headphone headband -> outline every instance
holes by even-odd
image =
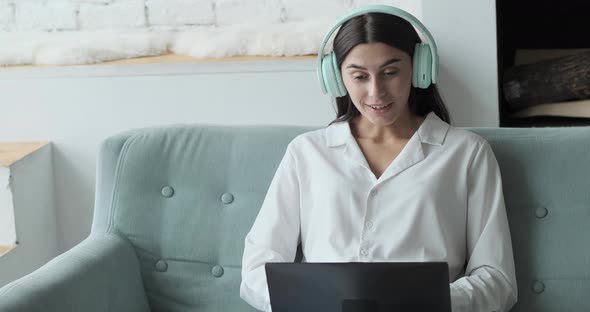
[[[392,6],[384,5],[366,5],[368,6],[363,6],[339,18],[325,36],[320,46],[318,54],[318,74],[322,90],[325,94],[327,89],[324,83],[321,67],[325,47],[333,33],[343,24],[350,19],[362,15],[369,13],[383,13],[393,15],[401,18],[407,21],[425,35],[432,55],[432,82],[436,83],[438,74],[439,60],[436,44],[433,37],[426,27],[415,17],[406,11]]]

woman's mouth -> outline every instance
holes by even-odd
[[[370,107],[373,111],[378,112],[384,112],[388,111],[391,107],[393,103],[387,103],[389,104],[375,105],[364,104]]]

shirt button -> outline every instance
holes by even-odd
[[[362,256],[366,256],[368,255],[368,251],[366,249],[362,249],[361,248],[360,253]]]
[[[369,196],[371,197],[375,197],[378,193],[378,191],[376,190],[371,190]]]
[[[369,230],[373,227],[373,223],[371,221],[367,221],[365,225],[367,227],[365,228]]]

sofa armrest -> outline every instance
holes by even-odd
[[[114,234],[93,234],[70,250],[52,260],[34,272],[7,285],[0,289],[0,311],[6,312],[63,311],[84,311],[88,312],[99,311],[126,311],[130,312],[141,311],[149,311],[149,306],[142,282],[138,260],[132,246],[125,240]]]

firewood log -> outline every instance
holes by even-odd
[[[506,101],[510,110],[512,111],[544,103],[561,102],[586,99],[590,98],[590,51],[574,55],[562,57],[531,64],[514,66],[505,70],[503,78],[503,89]]]

